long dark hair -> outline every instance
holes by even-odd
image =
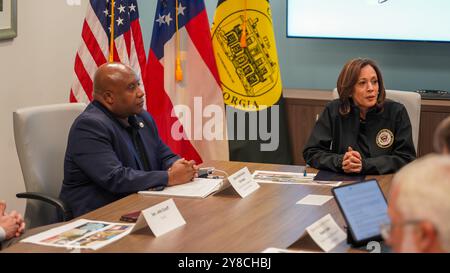
[[[373,60],[365,58],[357,58],[349,61],[345,64],[341,71],[337,81],[337,90],[339,94],[340,100],[340,104],[339,111],[341,115],[347,115],[350,111],[350,98],[353,94],[354,88],[357,82],[361,71],[365,66],[370,65],[376,72],[378,80],[379,88],[379,92],[376,107],[382,110],[385,99],[386,94],[382,76],[381,72],[377,65]]]

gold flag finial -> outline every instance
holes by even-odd
[[[247,46],[247,35],[246,31],[247,23],[247,0],[244,0],[244,19],[242,25],[242,31],[241,35],[240,44],[242,48],[246,48]]]

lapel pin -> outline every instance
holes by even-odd
[[[139,126],[140,128],[144,128],[144,123],[143,122],[139,122]]]

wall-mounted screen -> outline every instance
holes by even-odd
[[[287,0],[287,37],[354,39],[399,40],[428,41],[450,42],[450,0]]]

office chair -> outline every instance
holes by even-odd
[[[57,198],[61,189],[63,178],[63,165],[69,130],[74,120],[86,107],[85,103],[65,104],[48,105],[18,109],[13,114],[14,135],[16,146],[25,184],[26,192],[15,194],[19,198],[26,198],[27,202],[25,216],[25,221],[30,228],[68,220],[72,218],[71,212],[63,202]]]
[[[406,109],[411,122],[413,142],[417,154],[418,151],[418,143],[420,123],[421,103],[421,98],[420,94],[413,92],[394,90],[386,90],[386,98],[403,104]],[[340,98],[336,87],[333,90],[333,99]]]

